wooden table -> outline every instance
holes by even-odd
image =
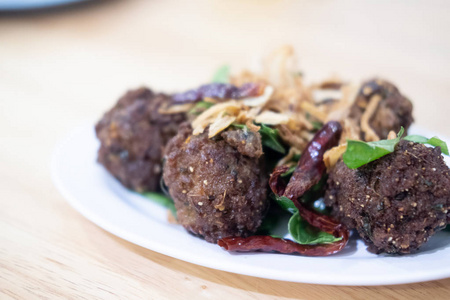
[[[167,1],[99,1],[44,12],[0,14],[0,299],[70,298],[173,299],[223,298],[250,299],[296,298],[318,299],[322,298],[369,299],[380,298],[411,299],[448,299],[450,292],[450,279],[406,285],[375,287],[335,287],[284,282],[255,278],[208,269],[168,257],[131,244],[108,233],[94,225],[69,206],[53,186],[50,178],[49,163],[55,143],[82,120],[96,120],[126,89],[144,84],[166,91],[178,90],[197,85],[209,79],[214,69],[223,63],[231,63],[236,70],[245,65],[257,54],[264,54],[284,43],[296,45],[300,55],[302,68],[309,79],[313,80],[338,72],[345,78],[358,80],[375,75],[391,78],[414,102],[416,123],[449,136],[448,120],[450,85],[450,34],[449,2],[398,2],[392,4],[372,2],[348,1],[344,4],[333,1],[238,1]]]

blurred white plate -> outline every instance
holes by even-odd
[[[0,10],[28,10],[33,9],[44,8],[48,7],[74,3],[76,2],[87,1],[85,0],[0,0]]]
[[[88,219],[104,229],[121,238],[151,250],[182,260],[207,267],[230,272],[271,279],[296,282],[339,285],[382,285],[408,283],[438,279],[450,277],[450,232],[439,232],[417,254],[404,256],[375,255],[368,252],[362,240],[351,239],[346,249],[337,255],[326,257],[306,257],[290,255],[260,253],[246,254],[232,254],[225,251],[218,246],[187,234],[181,226],[167,223],[167,210],[124,188],[96,162],[96,152],[99,144],[94,135],[94,127],[92,123],[86,123],[73,131],[58,145],[52,160],[52,175],[55,185],[72,206]],[[415,128],[410,132],[433,137],[433,133]]]

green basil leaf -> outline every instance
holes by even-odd
[[[404,128],[402,127],[398,134],[396,139],[388,140],[382,140],[375,142],[368,142],[348,140],[347,143],[347,149],[343,156],[344,163],[351,169],[355,169],[370,162],[380,158],[390,153],[394,152],[396,146],[400,140],[404,132]],[[403,138],[405,140],[417,143],[428,144],[435,147],[439,146],[443,154],[449,155],[447,144],[436,136],[429,139],[425,137],[417,135],[410,135]]]
[[[297,165],[290,167],[285,173],[281,174],[281,177],[290,177],[293,173],[297,167]]]
[[[317,244],[323,244],[332,243],[341,240],[341,238],[337,238],[330,234],[322,231],[317,228],[310,225],[304,220],[300,216],[297,211],[290,219],[288,225],[289,232],[297,243],[306,245]]]
[[[312,121],[311,123],[313,127],[314,130],[319,130],[323,127],[323,123],[322,123],[318,121]]]
[[[283,154],[287,151],[285,149],[284,147],[279,141],[279,136],[278,131],[277,129],[273,129],[269,127],[264,124],[261,124],[261,128],[259,131],[261,135],[262,139],[262,143],[263,145]]]
[[[197,115],[201,114],[201,113],[214,105],[214,103],[203,101],[197,103],[196,104],[188,113],[190,114]]]
[[[159,193],[151,192],[143,192],[145,193],[141,193],[141,195],[154,202],[165,207],[170,210],[174,217],[176,217],[176,209],[174,203],[172,199],[166,196]]]
[[[232,125],[237,128],[245,130],[248,130],[247,126],[242,124],[237,124],[233,123]]]
[[[217,70],[213,77],[213,78],[212,82],[217,83],[229,83],[230,69],[231,68],[227,65],[224,65]]]
[[[389,140],[381,140],[373,142],[368,142],[369,145],[384,149],[388,151],[391,153],[395,150],[395,146],[397,145],[401,138],[404,133],[404,129],[402,126],[401,128],[397,135],[397,138]]]
[[[276,202],[282,209],[287,211],[293,214],[298,211],[293,202],[288,198],[284,196],[280,196],[273,194],[272,193],[272,197]]]
[[[278,214],[273,213],[269,212],[265,218],[263,219],[261,224],[256,233],[256,235],[271,235],[274,229],[278,223],[280,219],[280,215]]]
[[[430,138],[427,143],[428,144],[432,146],[437,147],[439,146],[441,148],[441,152],[447,155],[449,155],[449,151],[446,142],[445,142],[437,137],[437,136]]]
[[[274,238],[284,239],[284,237],[279,235],[269,235]]]
[[[393,152],[395,150],[395,146],[399,143],[400,139],[404,132],[404,128],[402,127],[397,135],[397,138],[389,140],[382,140],[374,142],[367,142],[351,140],[347,140],[347,149],[343,156],[343,160],[346,165],[351,169],[355,169],[361,166],[371,162]]]
[[[321,214],[326,215],[330,215],[331,209],[326,206],[323,198],[325,193],[325,187],[328,177],[327,175],[324,175],[319,182],[312,187],[302,196],[300,200],[304,204],[309,208]]]
[[[347,149],[343,156],[343,160],[346,165],[351,169],[355,169],[370,162],[382,157],[392,152],[383,148],[377,147],[365,142],[359,141],[347,140]]]
[[[404,138],[404,139],[412,142],[424,144],[428,144],[435,147],[439,146],[441,148],[441,152],[447,155],[449,155],[449,153],[447,145],[444,141],[440,139],[436,136],[429,139],[425,137],[417,135],[409,135]]]
[[[313,205],[314,201],[315,201],[324,196],[325,191],[325,187],[327,180],[328,176],[324,175],[317,184],[313,185],[309,190],[305,192],[301,198],[301,202],[308,205],[309,206]]]
[[[417,143],[421,143],[423,144],[427,143],[429,139],[425,137],[418,135],[409,135],[403,138],[405,139],[405,140]]]

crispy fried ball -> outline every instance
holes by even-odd
[[[202,237],[208,242],[215,243],[222,238],[231,236],[244,237],[254,233],[260,225],[269,205],[266,187],[268,178],[264,170],[262,155],[261,137],[258,132],[235,130],[229,130],[211,139],[208,138],[208,130],[198,136],[193,136],[191,127],[187,122],[180,126],[179,133],[167,144],[164,169],[164,180],[175,203],[178,222],[192,234]]]
[[[139,191],[154,191],[159,189],[159,183],[162,172],[162,162],[163,149],[168,140],[176,134],[178,126],[186,117],[182,114],[163,115],[158,112],[161,105],[170,101],[169,95],[157,94],[146,88],[140,88],[128,92],[120,98],[114,107],[105,114],[95,127],[97,136],[101,143],[98,153],[98,161],[126,187]]]
[[[394,152],[355,170],[351,170],[341,160],[335,167],[329,176],[327,189],[325,197],[325,203],[332,208],[332,214],[350,228],[356,228],[363,239],[371,245],[370,249],[379,253],[383,252],[392,253],[409,253],[419,248],[436,232],[444,228],[450,219],[450,180],[449,169],[443,160],[439,147],[432,149],[423,145],[402,140],[397,146]]]
[[[378,105],[375,112],[372,116],[369,122],[370,127],[373,129],[380,139],[385,139],[391,130],[398,132],[402,126],[407,130],[413,121],[412,112],[413,107],[411,102],[399,92],[399,90],[390,82],[380,79],[374,79],[366,82],[361,86],[359,93],[353,105],[350,110],[349,118],[356,120],[358,124],[368,105],[371,98],[375,95],[379,95],[382,99]],[[362,133],[361,139],[364,139],[364,133]]]

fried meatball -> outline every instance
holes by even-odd
[[[221,134],[222,138],[230,145],[238,150],[242,154],[249,157],[254,157],[259,158],[263,153],[261,140],[261,136],[258,132],[254,132],[246,130],[229,130]]]
[[[269,202],[266,196],[267,192],[266,188],[268,177],[264,170],[261,147],[261,135],[257,132],[234,130],[228,131],[212,138],[208,138],[208,130],[199,135],[192,135],[192,129],[187,122],[180,126],[179,133],[167,144],[164,169],[164,180],[174,201],[177,212],[177,220],[184,228],[193,234],[202,237],[208,242],[215,243],[222,238],[231,236],[238,237],[244,237],[256,232],[268,208]]]
[[[168,140],[176,134],[178,126],[186,117],[182,114],[163,115],[158,112],[161,105],[170,101],[170,97],[163,94],[156,94],[146,88],[141,88],[128,92],[118,100],[115,106],[104,115],[95,128],[97,136],[101,143],[98,153],[98,161],[126,187],[139,191],[154,191],[159,189],[159,183],[162,172],[162,163],[163,149]]]
[[[378,135],[380,139],[385,139],[391,130],[398,132],[402,126],[405,127],[405,133],[413,121],[412,112],[412,104],[407,98],[403,96],[395,86],[389,82],[379,79],[374,79],[364,83],[361,87],[357,97],[350,110],[349,118],[356,120],[357,124],[360,124],[360,120],[373,96],[378,95],[382,98],[375,111],[370,119],[369,124],[374,131]],[[361,133],[361,139],[365,139],[363,131]]]
[[[440,148],[428,148],[423,145],[402,140],[397,146],[394,152],[352,171],[341,160],[330,173],[325,198],[326,205],[332,207],[332,214],[349,228],[356,228],[363,239],[371,244],[370,249],[377,252],[398,253],[409,253],[423,245],[434,233],[444,228],[450,219],[450,180],[449,169],[443,160]]]

